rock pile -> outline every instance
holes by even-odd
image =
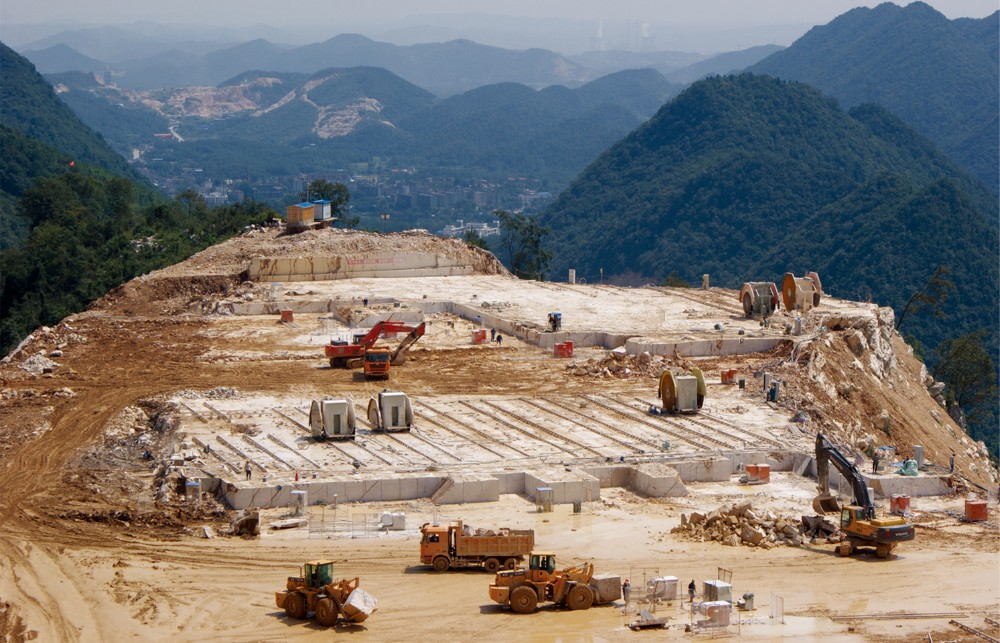
[[[676,364],[662,356],[654,356],[647,352],[635,356],[627,354],[623,348],[609,351],[598,358],[592,357],[585,361],[575,360],[567,364],[565,368],[575,376],[586,377],[627,379],[631,377],[659,377],[663,370]]]
[[[769,511],[760,516],[754,511],[750,502],[723,506],[706,514],[695,512],[690,515],[682,514],[680,525],[672,529],[672,533],[693,541],[716,541],[728,546],[748,546],[769,549],[779,545],[796,546],[814,539],[822,538],[831,543],[841,542],[842,536],[835,524],[820,516],[803,516],[800,520],[790,516],[777,516]]]

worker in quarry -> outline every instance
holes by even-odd
[[[622,585],[622,594],[624,601],[624,610],[627,610],[630,602],[630,595],[631,587],[629,579],[625,579]]]
[[[490,332],[491,338],[491,342],[495,341],[496,337],[496,330],[495,328],[491,328]]]
[[[244,468],[245,472],[246,479],[247,481],[251,480],[252,472],[251,466],[249,460],[247,460],[246,459]]]
[[[498,345],[502,345],[502,335],[498,334],[497,333],[495,341]]]
[[[695,588],[696,587],[694,579],[692,579],[688,586],[689,599],[692,605],[694,604]]]
[[[872,456],[873,462],[873,466],[872,473],[877,475],[878,470],[878,466],[880,459],[880,455],[877,449]]]

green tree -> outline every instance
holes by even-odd
[[[483,249],[488,249],[488,245],[485,239],[476,231],[471,229],[466,231],[463,236],[463,240],[467,245]]]
[[[665,287],[670,287],[689,288],[691,287],[689,283],[678,275],[675,271],[673,271],[665,277],[661,285]]]
[[[309,183],[307,187],[307,194],[300,194],[301,198],[311,200],[326,200],[330,201],[332,214],[342,227],[349,228],[356,228],[360,221],[359,217],[348,212],[348,203],[350,199],[349,189],[341,182],[332,183],[323,179],[318,179]]]
[[[988,330],[982,329],[942,342],[935,351],[938,363],[934,371],[936,377],[947,384],[945,395],[952,416],[958,418],[964,415],[969,424],[993,423],[994,429],[997,394],[997,372],[992,358],[986,346]],[[993,430],[994,443],[991,450],[996,451],[996,431]]]
[[[950,270],[947,266],[939,265],[921,288],[910,296],[903,308],[896,323],[896,331],[900,329],[908,313],[912,312],[915,315],[928,309],[937,317],[944,317],[945,314],[942,305],[948,299],[948,292],[955,290],[955,284],[948,277]]]
[[[537,222],[536,218],[527,216],[522,213],[511,213],[504,210],[496,210],[492,213],[500,222],[500,238],[499,243],[509,268],[518,278],[542,280],[548,269],[552,254],[543,248],[543,239],[551,231]]]

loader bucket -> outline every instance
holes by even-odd
[[[841,511],[841,507],[836,496],[828,495],[819,495],[814,498],[812,503],[814,511],[819,515],[839,513]]]
[[[360,623],[365,621],[377,608],[377,600],[371,595],[359,588],[355,588],[350,594],[340,610],[346,621],[353,623]]]

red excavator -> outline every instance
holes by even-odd
[[[405,361],[405,351],[425,333],[425,322],[413,327],[400,322],[387,320],[378,322],[367,334],[354,336],[354,343],[333,340],[323,348],[332,368],[356,368],[364,365],[366,377],[388,377],[389,364],[398,365]],[[398,333],[408,333],[396,349],[386,355],[386,351],[372,351],[372,356],[379,359],[367,360],[366,356],[381,336]]]

